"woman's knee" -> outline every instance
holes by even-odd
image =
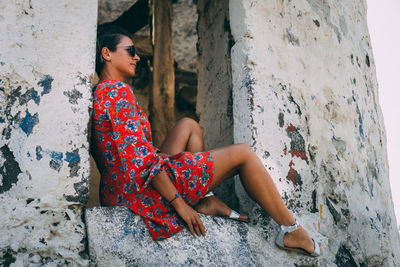
[[[252,148],[246,143],[238,143],[237,145],[240,150],[247,154],[251,154],[254,153]]]
[[[254,157],[257,156],[251,147],[251,146],[246,143],[239,143],[235,145],[237,146],[237,148],[239,151],[239,153],[242,157],[243,161],[245,161]]]
[[[190,129],[193,134],[193,132],[195,133],[202,136],[203,134],[203,132],[199,124],[194,120],[190,118],[186,117],[184,117],[178,121],[178,123],[184,125],[184,127]]]

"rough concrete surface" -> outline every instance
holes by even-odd
[[[234,142],[248,142],[260,157],[271,174],[286,203],[319,238],[323,245],[324,254],[319,260],[320,265],[354,266],[398,266],[400,262],[400,243],[393,208],[388,173],[385,130],[379,102],[375,68],[366,19],[367,8],[365,1],[244,1],[230,0],[229,10],[231,30],[235,41],[232,51],[233,106],[234,122]],[[242,209],[254,206],[237,181],[236,189]]]
[[[91,104],[91,86],[90,81],[94,66],[94,56],[97,2],[93,0],[81,2],[65,0],[61,1],[17,0],[17,1],[0,1],[0,48],[0,130],[2,134],[0,144],[0,265],[21,265],[64,264],[85,265],[88,261],[83,257],[84,251],[85,226],[81,219],[81,203],[86,203],[88,196],[89,160],[88,139],[89,108]]]
[[[153,241],[143,219],[133,213],[127,207],[97,207],[86,210],[85,216],[87,223],[87,229],[89,237],[89,248],[92,264],[98,266],[226,266],[289,266],[291,259],[295,259],[304,266],[314,266],[317,261],[311,258],[300,256],[292,253],[288,254],[272,245],[277,231],[277,225],[269,222],[268,218],[262,215],[258,216],[257,220],[263,220],[269,232],[274,233],[270,236],[266,235],[266,229],[253,225],[212,216],[200,215],[207,232],[205,237],[195,237],[186,229],[166,240],[157,242]],[[270,248],[263,247],[265,243],[271,244]]]

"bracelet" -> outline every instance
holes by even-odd
[[[180,196],[177,192],[174,197],[171,201],[167,202],[170,204],[175,200],[180,197]]]

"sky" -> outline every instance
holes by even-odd
[[[398,227],[400,231],[400,156],[400,123],[399,119],[400,115],[400,21],[400,0],[367,0],[368,9],[367,14],[368,25],[373,51],[379,88],[379,101],[383,113],[386,131],[390,177],[391,188]]]

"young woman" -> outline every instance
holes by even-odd
[[[247,144],[236,144],[204,152],[202,132],[199,126],[193,119],[181,119],[168,134],[159,150],[152,145],[150,125],[146,116],[139,107],[131,88],[123,81],[135,75],[136,65],[140,58],[136,55],[133,43],[128,33],[121,29],[116,28],[98,36],[96,63],[96,68],[100,81],[94,89],[94,106],[93,125],[94,157],[101,173],[101,203],[108,206],[123,205],[143,217],[154,240],[161,240],[167,238],[183,229],[186,224],[192,234],[205,235],[206,230],[197,212],[225,216],[229,216],[232,211],[223,203],[214,197],[203,197],[234,174],[240,174],[241,181],[248,193],[282,228],[275,242],[280,248],[300,251],[311,256],[319,256],[319,246],[296,221],[283,202],[271,178],[258,157]],[[235,216],[240,220],[246,220],[246,216]]]

